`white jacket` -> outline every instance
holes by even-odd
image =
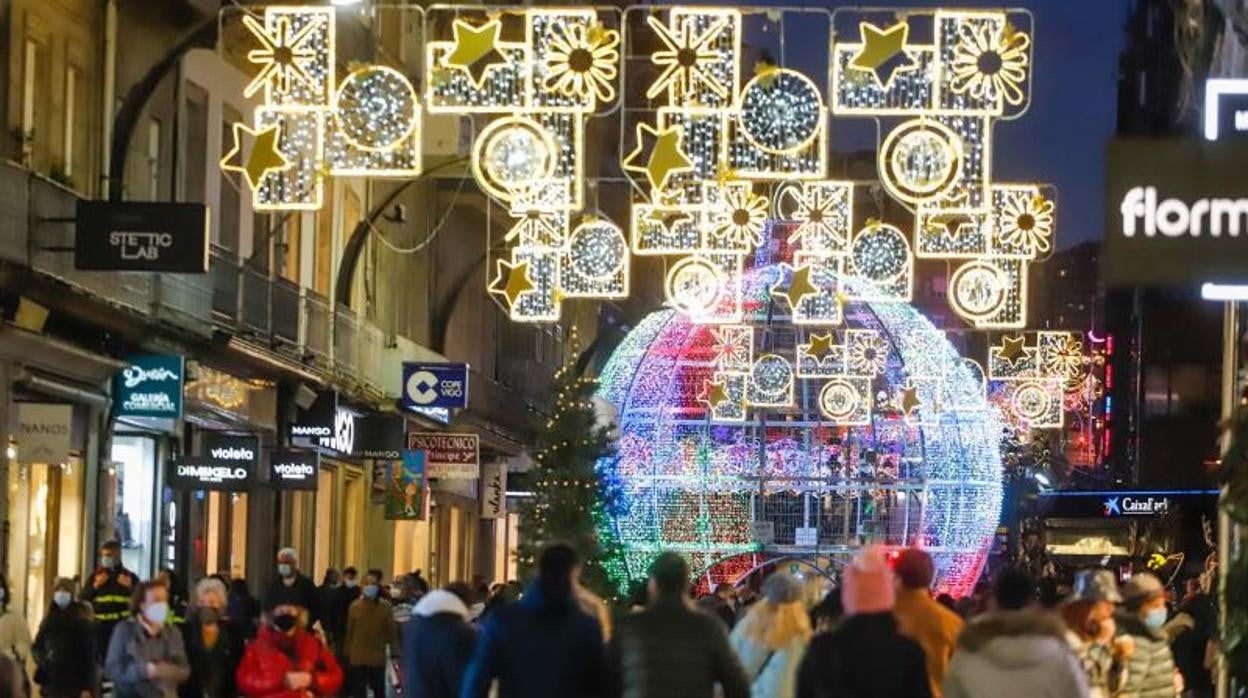
[[[1085,698],[1090,695],[1088,685],[1082,666],[1064,638],[1062,624],[1057,618],[1041,612],[1023,610],[988,613],[968,623],[960,637],[943,683],[944,698]]]

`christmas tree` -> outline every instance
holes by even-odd
[[[604,570],[604,561],[619,554],[617,542],[612,540],[607,525],[600,528],[617,497],[599,477],[596,468],[599,459],[612,450],[611,425],[603,424],[595,410],[593,397],[598,385],[594,378],[578,375],[575,365],[579,344],[573,329],[568,357],[555,375],[552,386],[552,410],[536,424],[533,497],[527,501],[521,513],[518,557],[523,578],[531,574],[542,546],[551,541],[565,542],[575,547],[585,560],[582,584],[604,598],[613,599],[619,595]]]

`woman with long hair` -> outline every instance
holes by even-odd
[[[765,580],[762,590],[762,600],[754,604],[733,630],[730,637],[731,643],[751,681],[751,695],[755,698],[792,698],[796,693],[797,672],[813,633],[800,582],[787,574],[775,573]]]

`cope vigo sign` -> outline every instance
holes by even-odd
[[[1241,142],[1211,142],[1194,139],[1116,139],[1109,147],[1107,202],[1107,223],[1103,279],[1110,286],[1170,286],[1197,289],[1204,282],[1248,284],[1248,144]]]

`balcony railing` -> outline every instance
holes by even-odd
[[[314,368],[382,393],[386,386],[381,374],[385,335],[382,330],[343,306],[332,307],[328,300],[244,262],[232,251],[215,246],[211,249],[209,273],[201,275],[79,271],[73,265],[75,193],[9,162],[0,166],[0,239],[0,259],[24,266],[67,285],[96,300],[136,315],[149,322],[166,324],[193,335],[207,337],[216,332],[241,335]]]

